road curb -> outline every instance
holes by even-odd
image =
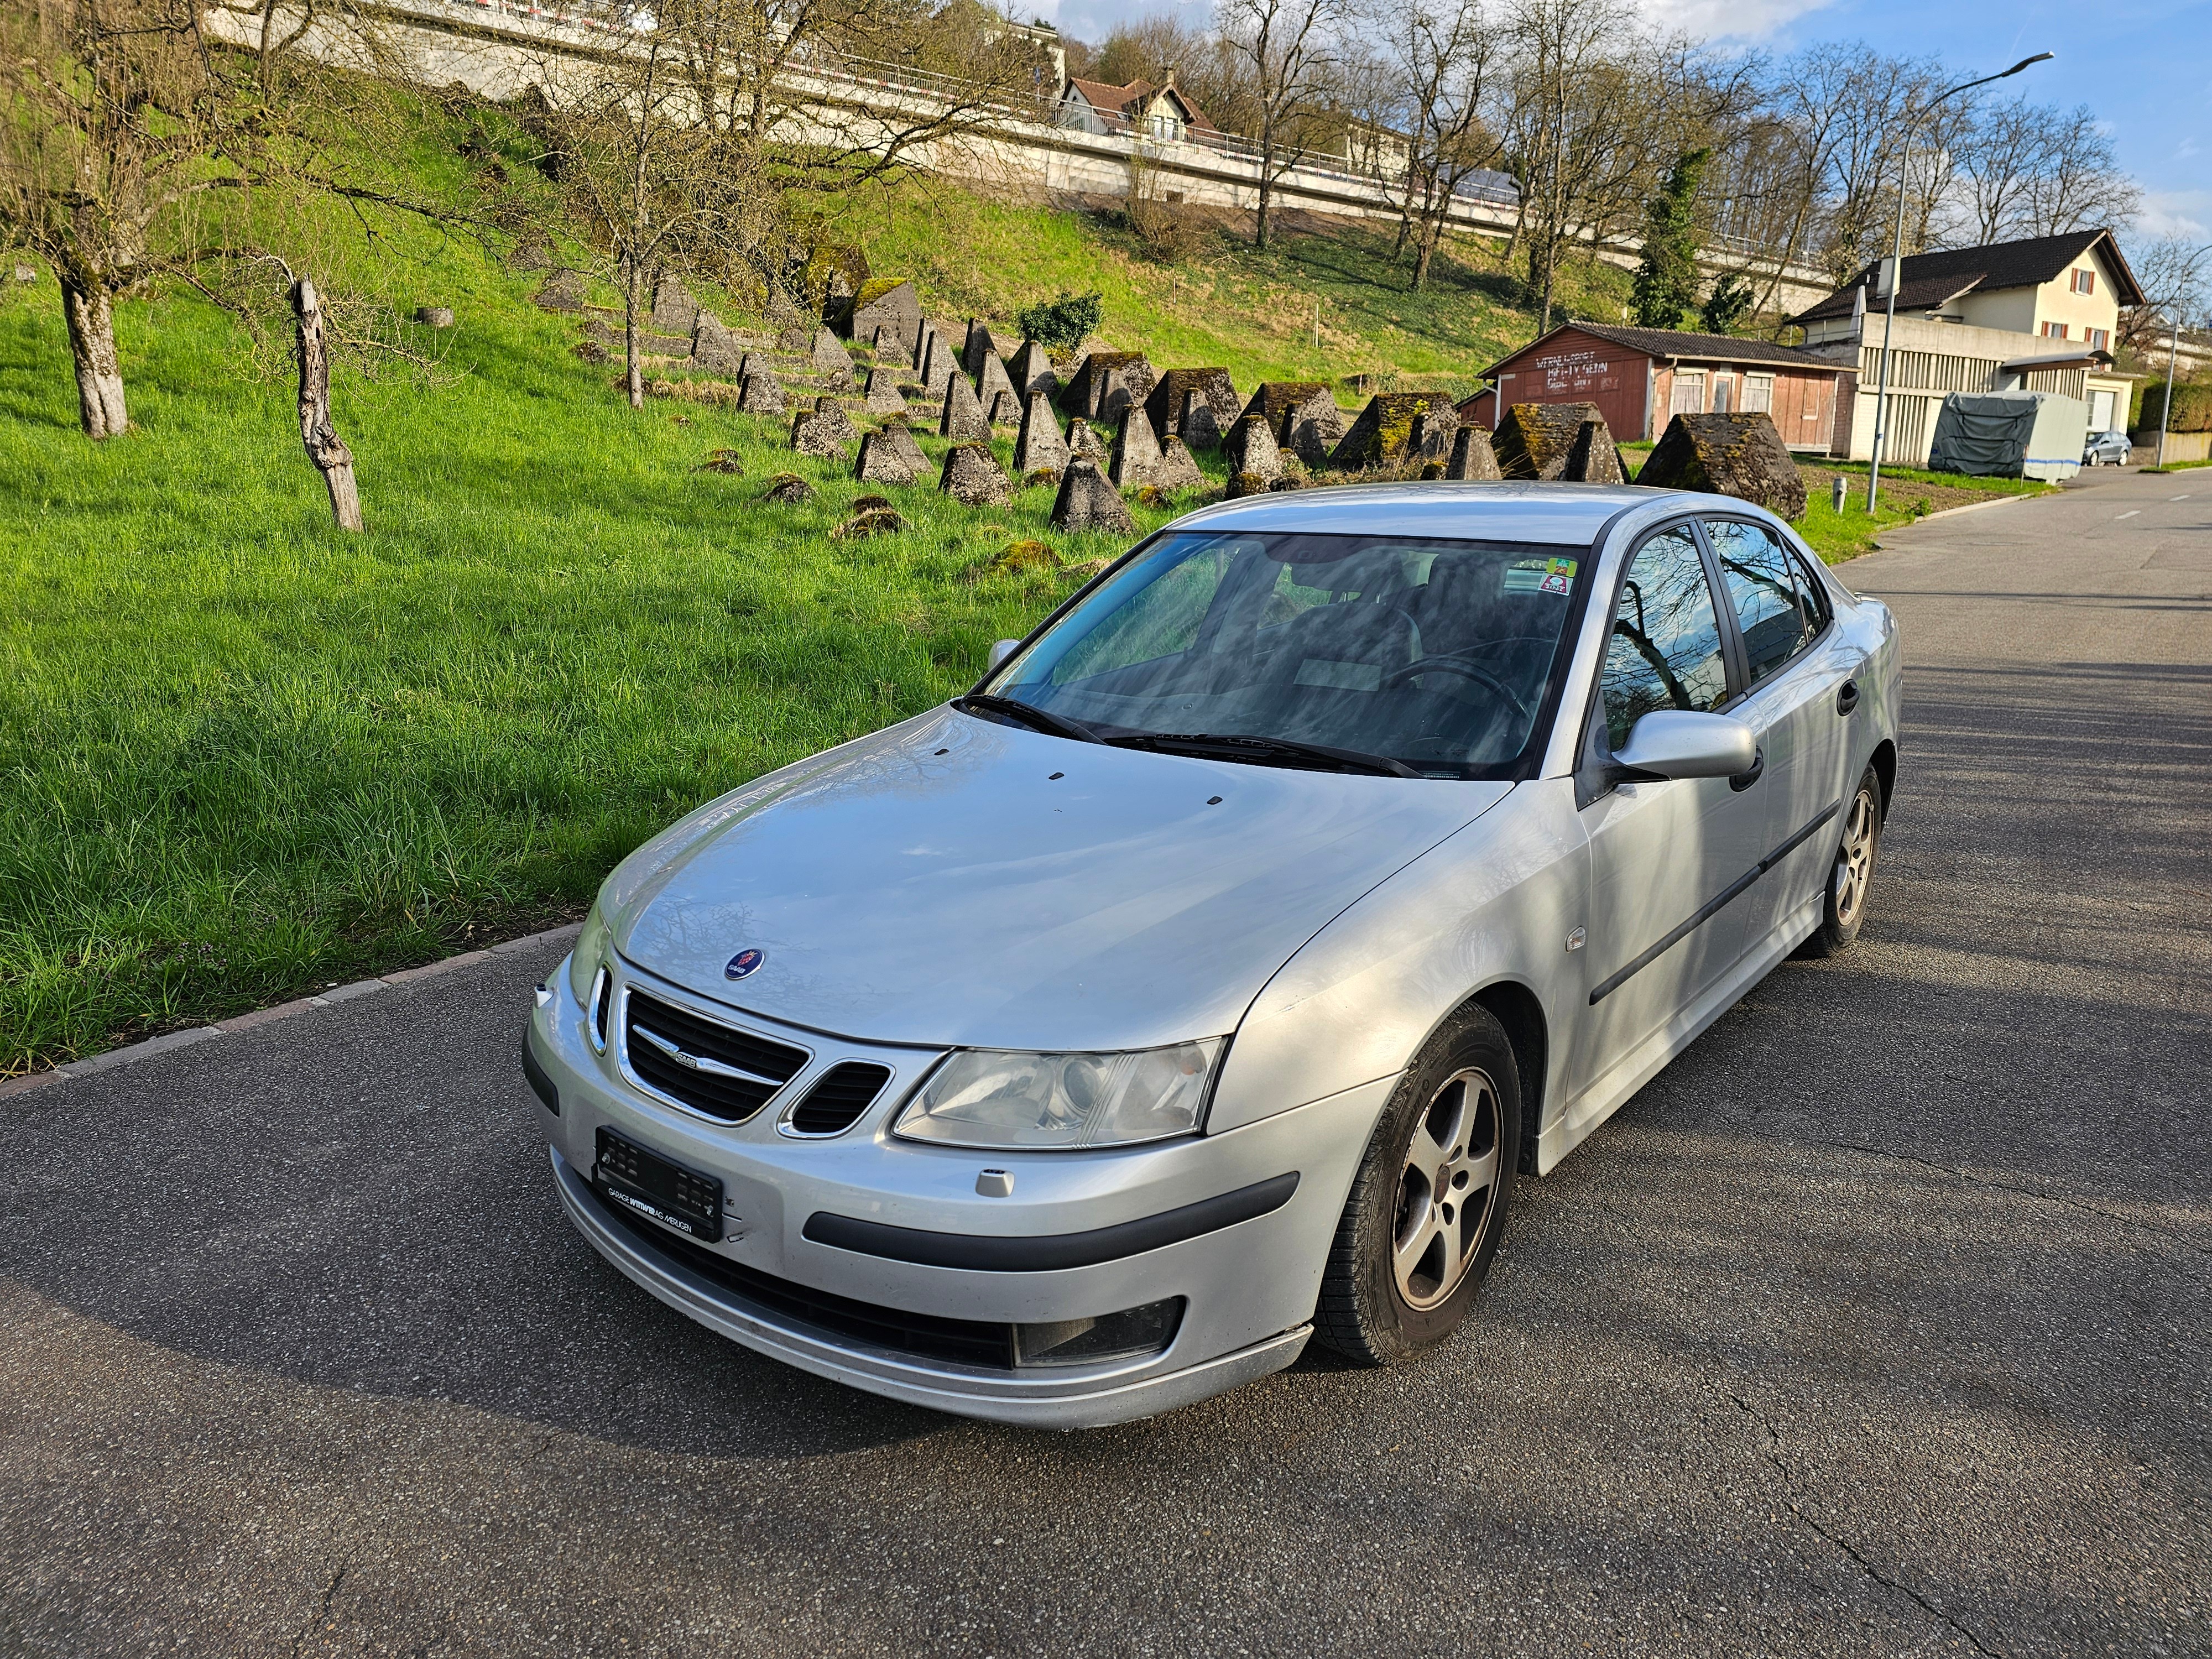
[[[338,986],[313,995],[235,1016],[212,1024],[174,1032],[102,1052],[82,1060],[0,1080],[0,1099],[76,1077],[98,1073],[176,1049],[252,1029],[314,1010],[334,1006],[508,956],[572,942],[580,932],[580,923],[573,923],[374,978]]]

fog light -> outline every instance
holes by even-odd
[[[1098,1317],[1016,1326],[1016,1364],[1024,1367],[1082,1364],[1154,1353],[1165,1350],[1175,1337],[1186,1303],[1180,1296]]]

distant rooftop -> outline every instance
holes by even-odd
[[[2118,303],[2124,307],[2143,304],[2145,298],[2110,231],[2100,228],[2057,235],[1912,255],[1903,259],[1898,300],[1899,310],[1930,311],[1972,292],[2040,286],[2057,278],[2093,250],[2097,250],[2112,275]],[[1868,310],[1880,309],[1887,301],[1874,291],[1878,266],[1871,263],[1844,286],[1790,320],[1799,325],[1851,316],[1862,289]]]

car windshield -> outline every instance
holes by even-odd
[[[984,689],[1106,740],[1167,748],[1196,737],[1224,741],[1180,746],[1272,764],[1352,765],[1453,777],[1500,775],[1513,769],[1534,737],[1588,556],[1587,547],[1418,538],[1195,530],[1168,534],[1129,562],[998,671]]]

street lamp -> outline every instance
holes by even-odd
[[[1957,94],[2014,76],[2035,64],[2054,58],[2055,53],[2045,52],[2024,59],[2000,73],[1952,87],[1936,95],[1917,112],[1908,109],[1904,122],[1904,134],[1900,147],[1899,185],[1889,279],[1881,371],[1878,384],[1877,407],[1866,506],[1870,514],[1875,507],[1879,475],[1888,426],[1887,386],[1890,374],[1891,349],[1897,291],[1901,283],[1901,240],[1911,139],[1917,121],[1939,103]]]
[[[2177,306],[2171,319],[2172,330],[2169,344],[2169,358],[2155,465],[2161,471],[2165,465],[2176,357],[2178,354],[2179,309]]]

